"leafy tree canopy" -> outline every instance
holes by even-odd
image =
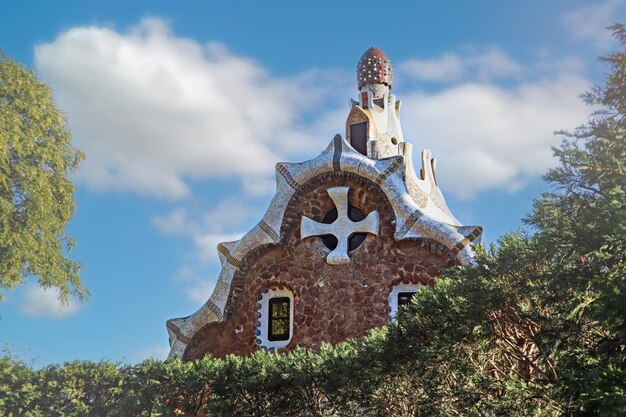
[[[543,177],[555,188],[535,201],[533,211],[525,221],[533,230],[532,234],[517,233],[503,237],[488,253],[479,251],[475,265],[446,272],[433,291],[421,292],[392,333],[397,358],[404,357],[413,369],[408,373],[425,395],[419,415],[504,415],[527,416],[561,415],[574,416],[626,416],[626,52],[619,51],[600,59],[612,70],[603,83],[582,96],[584,101],[595,108],[588,121],[572,132],[559,132],[563,137],[562,145],[553,150],[560,163]],[[623,25],[617,24],[610,28],[623,47],[626,43],[626,31]]]
[[[75,244],[64,230],[75,209],[73,197],[74,187],[67,174],[78,167],[84,155],[71,146],[71,137],[63,115],[53,102],[51,90],[30,72],[0,51],[0,288],[13,289],[30,276],[37,276],[40,286],[59,288],[61,300],[66,301],[70,294],[82,299],[88,295],[79,277],[79,264],[66,256]]]

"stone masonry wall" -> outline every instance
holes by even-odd
[[[285,287],[292,291],[294,296],[294,315],[293,336],[290,345],[280,351],[289,351],[297,345],[318,349],[323,340],[335,344],[347,338],[364,336],[368,330],[388,323],[388,297],[392,287],[403,280],[431,285],[441,269],[455,265],[454,256],[437,243],[418,239],[395,241],[393,237],[396,225],[392,207],[384,194],[377,185],[358,175],[342,172],[334,172],[320,175],[301,185],[288,205],[281,228],[281,243],[262,246],[251,252],[243,259],[234,277],[225,314],[226,321],[208,324],[198,331],[187,348],[183,359],[192,360],[208,355],[222,357],[229,353],[247,355],[259,348],[256,343],[257,314],[258,310],[257,298],[264,288]],[[360,209],[365,215],[377,209],[380,216],[380,228],[378,236],[368,234],[364,242],[349,254],[352,260],[348,265],[332,266],[326,263],[326,256],[329,252],[319,237],[300,239],[300,220],[303,215],[319,221],[335,206],[327,193],[328,187],[351,186],[348,197],[350,204]]]

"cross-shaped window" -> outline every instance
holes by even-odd
[[[335,206],[336,210],[334,215],[332,210],[325,216],[326,220],[333,223],[321,223],[302,215],[300,230],[302,239],[313,236],[333,235],[334,239],[332,241],[328,239],[324,242],[329,248],[335,246],[327,256],[327,263],[331,265],[344,265],[350,262],[348,251],[357,247],[363,240],[365,236],[356,236],[360,234],[370,233],[377,236],[379,227],[379,219],[378,212],[375,210],[359,221],[355,221],[350,218],[350,214],[357,219],[357,214],[364,214],[354,207],[351,214],[348,202],[348,195],[349,187],[346,186],[330,187],[327,191]],[[334,221],[331,219],[335,217]]]

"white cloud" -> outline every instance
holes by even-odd
[[[244,234],[237,232],[224,232],[228,230],[239,230],[255,217],[262,218],[257,206],[250,205],[250,202],[243,199],[226,198],[218,203],[211,209],[203,213],[191,216],[186,208],[178,208],[165,215],[152,217],[150,221],[163,235],[191,236],[197,243],[198,248],[208,248],[211,242],[216,241],[215,246],[221,241],[238,239]]]
[[[198,220],[193,219],[186,209],[180,208],[174,210],[168,214],[161,216],[153,216],[150,221],[162,234],[170,235],[186,236],[192,238],[196,254],[195,260],[205,264],[218,262],[217,245],[222,242],[237,240],[243,236],[244,232],[238,231],[247,226],[251,227],[250,221],[261,217],[258,207],[249,205],[247,201],[228,198],[219,203],[207,212],[195,216]],[[182,275],[189,276],[190,272],[186,269]]]
[[[565,14],[563,18],[564,25],[576,36],[581,39],[591,41],[597,49],[605,50],[616,43],[611,33],[606,28],[612,24],[618,22],[626,16],[624,8],[625,0],[610,0],[603,3],[586,6]]]
[[[463,198],[473,197],[482,191],[495,188],[516,191],[538,177],[554,164],[551,147],[561,140],[552,133],[557,130],[574,128],[586,119],[588,110],[578,96],[589,88],[589,83],[582,75],[585,65],[575,56],[551,60],[548,50],[541,51],[537,59],[522,65],[496,47],[467,46],[461,53],[445,53],[438,58],[419,61],[411,60],[399,64],[401,73],[424,82],[437,81],[450,84],[427,93],[419,89],[411,89],[398,95],[403,99],[402,116],[405,138],[419,148],[431,148],[439,160],[437,176],[444,192]]]
[[[493,188],[504,188],[513,191],[539,176],[554,163],[550,146],[558,143],[560,139],[552,133],[557,130],[573,128],[585,120],[588,110],[577,96],[588,88],[588,82],[581,77],[562,74],[549,79],[532,82],[524,82],[509,88],[483,83],[464,83],[430,94],[414,92],[404,97],[403,113],[402,117],[405,137],[418,148],[431,148],[439,160],[437,176],[444,193],[450,193],[462,198],[472,197],[481,191]]]
[[[499,78],[516,76],[521,74],[523,67],[496,47],[480,48],[467,48],[462,54],[449,52],[442,54],[439,58],[412,59],[402,62],[397,66],[401,73],[411,78],[423,81],[453,82],[461,80],[476,79],[483,81],[488,81],[495,78]]]
[[[274,190],[273,167],[280,160],[301,160],[314,157],[343,126],[348,110],[336,107],[341,94],[349,98],[349,82],[343,73],[313,69],[290,78],[270,77],[259,63],[231,53],[214,42],[203,46],[194,41],[174,36],[162,20],[146,19],[126,33],[100,27],[73,28],[61,34],[54,42],[38,46],[35,57],[43,78],[53,86],[60,105],[68,115],[77,145],[88,155],[78,179],[95,188],[124,190],[169,198],[179,198],[190,194],[186,179],[233,176],[241,178],[243,192],[249,196],[268,195]],[[582,78],[567,75],[581,71],[577,60],[553,62],[552,72],[537,80],[540,69],[550,65],[548,57],[523,66],[495,46],[476,46],[424,60],[411,60],[398,64],[400,74],[417,79],[445,81],[453,84],[428,95],[417,89],[398,93],[403,102],[403,121],[407,138],[418,147],[430,147],[437,151],[441,162],[439,176],[448,188],[443,191],[466,197],[496,186],[512,189],[541,174],[552,163],[549,145],[558,141],[550,132],[581,123],[587,113],[577,97],[587,86]],[[192,221],[184,208],[150,221],[164,234],[191,236],[198,251],[204,250],[220,236],[238,232],[251,217],[249,210],[231,199],[209,215]],[[483,169],[466,172],[469,166],[467,155]],[[506,88],[493,83],[496,79],[508,79]]]
[[[210,210],[202,215],[202,222],[206,230],[213,232],[222,232],[233,228],[237,229],[241,228],[244,223],[255,217],[261,218],[261,214],[256,206],[254,206],[248,201],[241,199],[228,198],[221,201]]]
[[[36,284],[29,283],[25,285],[21,304],[19,308],[22,313],[28,316],[35,317],[45,317],[62,318],[79,312],[79,304],[73,300],[70,299],[67,304],[62,304],[59,300],[59,290],[55,288],[43,288]]]
[[[448,81],[460,79],[464,72],[464,64],[460,57],[456,54],[450,53],[446,53],[438,58],[430,59],[412,59],[402,62],[399,68],[404,73],[414,78],[429,81]]]
[[[240,239],[245,233],[218,234],[210,233],[200,234],[194,236],[194,243],[196,248],[197,258],[203,264],[220,262],[217,252],[217,247],[219,243],[233,241]]]
[[[185,265],[181,266],[180,266],[175,275],[175,279],[182,282],[191,280],[194,276],[194,271],[192,267]]]
[[[248,177],[242,180],[243,191],[247,196],[256,197],[267,195],[269,195],[275,191],[276,186],[274,175],[270,175],[264,176],[258,175],[260,176]]]
[[[180,267],[176,274],[175,279],[184,283],[184,290],[190,299],[196,302],[204,302],[208,298],[216,280],[212,277],[207,278],[219,265],[219,259],[217,248],[218,243],[239,240],[245,232],[232,232],[232,230],[243,230],[254,219],[260,218],[257,208],[247,205],[244,200],[225,199],[207,212],[193,216],[185,209],[179,208],[166,215],[152,217],[151,222],[160,232],[166,235],[177,235],[189,238],[193,248],[185,260],[185,264]]]
[[[471,70],[475,71],[479,79],[484,80],[489,80],[498,77],[509,77],[518,75],[522,72],[523,67],[506,54],[494,47],[490,47],[478,53],[475,53],[466,58],[467,65]]]
[[[179,208],[164,216],[154,216],[151,218],[151,222],[162,234],[169,235],[186,235],[194,232],[192,231],[199,226],[188,219],[187,210],[183,208]]]
[[[205,302],[210,296],[216,281],[217,272],[220,264],[217,249],[219,243],[237,240],[242,237],[245,233],[206,233],[199,232],[189,235],[194,248],[189,257],[185,260],[186,264],[182,265],[178,270],[174,279],[183,283],[183,290],[190,300],[199,303]]]
[[[192,285],[185,288],[185,293],[189,299],[197,303],[202,303],[206,302],[209,298],[213,290],[216,281],[213,279],[199,279]]]
[[[55,98],[69,119],[76,146],[88,155],[77,179],[95,189],[114,189],[173,199],[184,197],[190,194],[185,178],[269,175],[276,161],[294,149],[283,146],[285,137],[276,133],[292,131],[301,108],[310,107],[332,90],[332,83],[315,90],[306,86],[323,76],[315,71],[291,78],[272,78],[261,65],[245,57],[233,55],[222,45],[214,43],[201,45],[192,40],[176,37],[162,20],[145,19],[126,33],[95,26],[74,28],[60,34],[55,41],[37,46],[35,56],[36,65],[42,77],[55,90]],[[310,144],[298,144],[295,149],[307,148]]]
[[[167,358],[170,349],[165,345],[156,345],[147,347],[135,352],[134,356],[136,360],[141,361],[148,359],[164,360]]]

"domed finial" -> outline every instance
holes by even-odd
[[[357,80],[359,90],[363,85],[370,84],[384,84],[391,88],[392,86],[392,68],[390,60],[384,52],[378,48],[372,47],[364,52],[357,65]]]

